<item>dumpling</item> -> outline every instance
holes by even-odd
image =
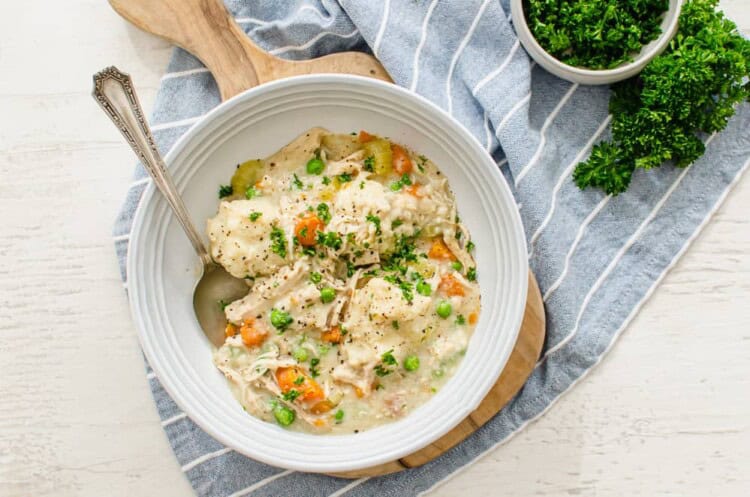
[[[276,236],[275,242],[272,236],[274,229],[278,230],[279,220],[277,210],[268,198],[258,197],[251,200],[239,200],[221,203],[217,215],[207,221],[207,231],[210,243],[210,251],[212,258],[234,276],[238,278],[262,276],[272,274],[286,264],[286,259],[280,255],[288,252],[288,235]],[[283,250],[273,250],[274,244],[283,246]]]

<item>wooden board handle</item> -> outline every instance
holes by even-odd
[[[122,16],[140,28],[164,38],[186,50],[201,60],[214,76],[218,84],[222,101],[259,84],[253,64],[253,58],[258,56],[261,51],[254,45],[237,25],[219,0],[109,0],[112,7]]]

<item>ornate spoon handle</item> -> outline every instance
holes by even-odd
[[[204,266],[213,262],[202,241],[201,236],[192,223],[182,200],[160,155],[134,89],[130,76],[111,66],[94,75],[94,88],[92,94],[102,108],[114,123],[141,161],[152,178],[156,186],[166,199],[183,228]]]

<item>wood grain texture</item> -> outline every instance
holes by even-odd
[[[109,231],[130,179],[133,156],[90,98],[90,74],[113,63],[135,76],[144,107],[149,110],[172,47],[165,42],[131,27],[100,0],[28,1],[7,5],[0,19],[0,57],[4,74],[0,81],[0,159],[0,252],[7,263],[0,268],[0,491],[2,497],[188,496],[192,493],[166,441],[144,376],[142,359],[117,269]],[[619,497],[624,496],[746,497],[750,482],[750,362],[750,178],[746,176],[674,270],[669,274],[603,363],[538,421],[427,495],[431,497],[506,495]],[[750,35],[750,6],[746,0],[722,0],[721,5],[746,33]]]
[[[220,0],[108,0],[118,13],[138,27],[161,37],[185,49],[197,57],[209,68],[217,82],[223,101],[257,84],[296,75],[319,73],[344,73],[374,77],[390,81],[389,76],[379,62],[372,56],[357,52],[343,52],[305,61],[292,61],[279,58],[265,52],[252,42],[230,16]]]

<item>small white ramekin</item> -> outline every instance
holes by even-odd
[[[631,77],[637,74],[655,57],[665,49],[676,32],[678,27],[678,20],[681,8],[681,0],[670,0],[669,7],[661,23],[662,33],[657,39],[644,46],[639,54],[630,62],[621,65],[613,69],[598,70],[588,69],[567,65],[555,58],[543,49],[534,37],[526,21],[523,9],[523,0],[511,0],[511,13],[516,32],[521,43],[531,57],[542,67],[556,76],[572,82],[591,85],[598,85],[614,83]]]

